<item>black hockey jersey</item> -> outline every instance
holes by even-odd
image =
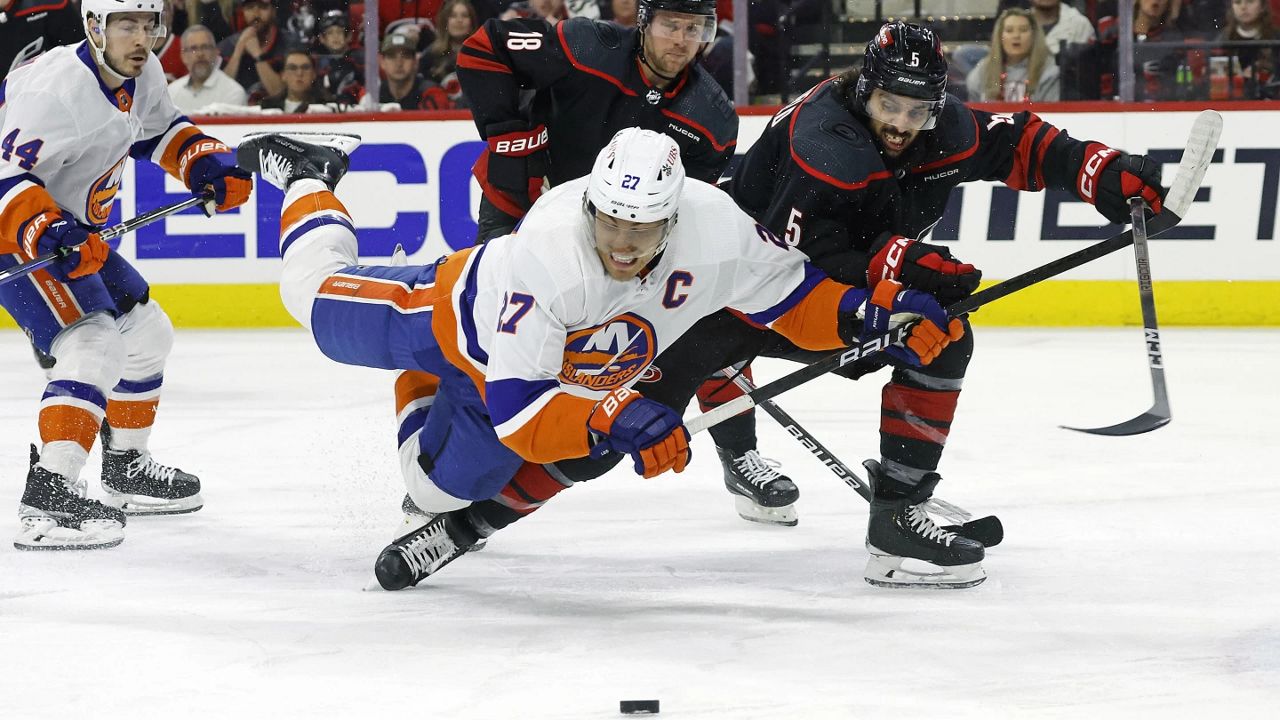
[[[54,47],[75,43],[85,38],[78,7],[69,0],[11,0],[7,2],[0,0],[0,80],[4,79],[14,67]]]
[[[821,268],[837,281],[865,287],[869,245],[884,231],[915,238],[940,220],[952,190],[961,183],[982,180],[999,181],[1017,190],[1038,191],[1046,188],[1070,190],[1081,196],[1081,168],[1089,142],[1074,139],[1030,112],[992,113],[970,108],[950,95],[934,130],[922,132],[899,159],[883,156],[870,129],[847,108],[845,81],[833,79],[823,82],[778,112],[736,170],[729,190],[741,206],[774,233],[797,245]]]
[[[491,144],[476,166],[476,176],[490,201],[513,216],[522,216],[525,208],[510,208],[511,201],[484,176],[488,153],[496,151],[494,128],[520,123],[531,130],[546,126],[546,175],[552,186],[589,174],[597,154],[618,130],[635,126],[667,134],[679,144],[688,176],[709,182],[717,181],[734,153],[739,121],[728,98],[707,72],[695,62],[665,91],[648,84],[641,70],[637,52],[640,40],[638,31],[584,18],[574,18],[552,26],[539,19],[490,20],[466,41],[458,56],[457,73],[481,136]]]

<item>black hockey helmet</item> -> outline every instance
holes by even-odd
[[[657,11],[664,10],[693,15],[716,16],[716,0],[638,0],[637,7],[637,22],[640,27],[647,26]]]
[[[884,24],[866,47],[863,66],[854,92],[855,110],[870,115],[867,104],[874,89],[880,89],[891,94],[927,101],[930,116],[920,130],[933,129],[945,103],[948,71],[940,39],[933,30],[901,21]]]

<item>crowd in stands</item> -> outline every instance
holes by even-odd
[[[489,18],[540,17],[552,23],[583,16],[634,28],[637,0],[378,0],[378,98],[365,92],[364,3],[347,0],[171,0],[165,4],[169,35],[154,48],[171,80],[170,94],[185,113],[340,112],[355,110],[439,110],[467,108],[455,74],[456,57],[462,42]],[[922,13],[969,12],[992,18],[989,38],[954,37],[943,16],[936,26],[950,54],[953,93],[972,101],[1033,102],[1117,97],[1119,26],[1116,0],[921,0]],[[1280,97],[1280,78],[1275,77],[1280,42],[1273,19],[1280,10],[1280,0],[1134,0],[1133,9],[1135,100],[1228,99],[1271,99]],[[782,38],[788,26],[852,16],[859,0],[797,0],[750,0],[748,80],[754,97],[787,98],[805,90],[788,76],[789,45]],[[732,0],[720,0],[718,34],[700,60],[732,98]],[[27,10],[78,15],[74,0],[0,0],[0,10],[15,15]],[[50,43],[66,42],[66,27]]]

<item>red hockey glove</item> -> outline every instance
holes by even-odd
[[[63,212],[44,212],[26,222],[21,232],[23,250],[29,259],[57,251],[64,257],[46,268],[57,279],[64,282],[98,272],[106,261],[111,247],[92,229],[82,225],[70,214]]]
[[[881,280],[896,280],[909,288],[932,294],[944,307],[971,295],[979,285],[982,273],[971,264],[958,262],[945,247],[921,242],[889,233],[882,233],[872,244],[867,274],[868,288],[874,290]]]
[[[891,346],[884,351],[898,360],[914,366],[929,365],[951,342],[961,339],[964,334],[964,324],[958,319],[948,318],[945,311],[932,296],[922,292],[902,289],[901,283],[891,280],[884,280],[879,283],[866,302],[862,338],[864,342],[880,336],[889,331],[891,315],[898,313],[908,313],[922,316],[921,321],[914,326],[904,342],[904,346]]]
[[[597,458],[610,451],[624,452],[633,456],[635,471],[649,479],[669,470],[682,473],[690,459],[689,434],[679,415],[665,405],[643,397],[640,393],[624,387],[612,391],[597,403],[588,421],[588,429],[604,436],[591,450],[591,457]]]
[[[1082,199],[1093,204],[1100,213],[1112,223],[1127,224],[1130,220],[1129,197],[1142,197],[1155,214],[1160,212],[1167,191],[1161,184],[1161,166],[1147,156],[1130,154],[1096,143],[1090,143],[1085,149],[1085,158],[1078,176],[1077,189]]]

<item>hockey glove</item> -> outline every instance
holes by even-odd
[[[633,456],[635,471],[649,479],[671,469],[678,473],[683,471],[691,457],[688,432],[679,415],[665,405],[643,397],[640,393],[624,387],[614,390],[597,403],[588,420],[588,429],[603,437],[591,448],[590,456],[597,459],[610,451],[626,453]]]
[[[866,302],[862,338],[864,342],[883,335],[889,331],[891,316],[898,313],[907,313],[921,316],[921,321],[914,326],[902,345],[890,346],[884,351],[895,359],[913,366],[929,365],[952,342],[964,337],[964,324],[958,319],[948,318],[945,311],[931,295],[913,290],[904,290],[899,282],[891,280],[881,280]]]
[[[529,128],[527,123],[517,120],[486,125],[485,131],[488,147],[486,177],[489,184],[506,195],[522,210],[527,210],[537,199],[541,193],[547,166],[548,133],[544,124]]]
[[[192,161],[189,178],[189,187],[193,193],[198,193],[208,186],[213,187],[217,211],[223,212],[236,208],[248,200],[253,187],[251,174],[237,166],[233,154],[218,152],[200,156]]]
[[[57,279],[63,282],[93,274],[102,268],[110,252],[110,247],[93,229],[80,224],[71,214],[63,212],[46,212],[36,216],[24,224],[21,234],[24,253],[30,258],[57,252],[62,258],[46,268]],[[78,252],[72,249],[78,247]]]
[[[945,307],[972,294],[978,286],[982,275],[972,264],[958,262],[945,247],[921,242],[889,233],[883,233],[873,242],[867,273],[867,287],[873,290],[882,279],[895,280],[910,288],[931,294]]]
[[[1084,162],[1079,175],[1078,188],[1083,199],[1094,204],[1099,213],[1112,223],[1127,224],[1130,220],[1129,197],[1142,197],[1154,213],[1160,212],[1167,191],[1161,184],[1161,166],[1147,156],[1130,154],[1092,142],[1086,149]]]

